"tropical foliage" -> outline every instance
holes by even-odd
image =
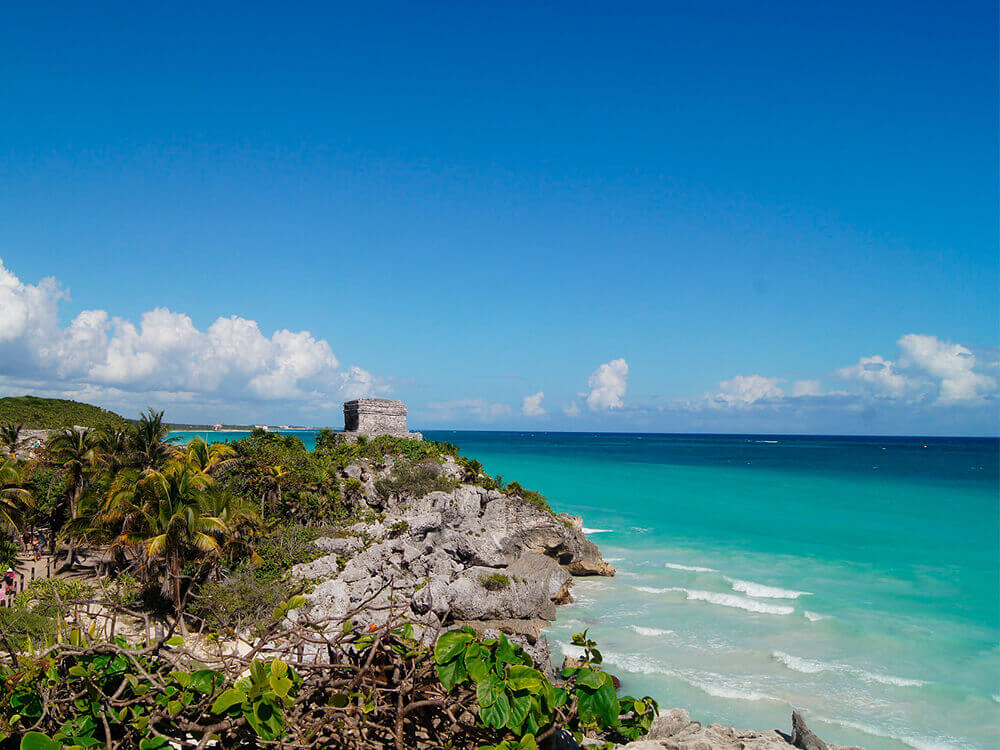
[[[79,425],[85,425],[94,428],[106,428],[129,429],[130,421],[119,415],[92,405],[71,400],[43,398],[30,396],[0,398],[0,423],[21,423],[28,429],[57,429]]]

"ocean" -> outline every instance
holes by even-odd
[[[789,728],[792,707],[803,711],[811,728],[826,741],[876,749],[1000,748],[1000,442],[994,439],[747,436],[427,431],[426,438],[450,441],[494,473],[544,493],[555,510],[582,515],[587,532],[618,571],[615,578],[575,579],[573,604],[559,608],[557,621],[546,631],[556,657],[574,653],[570,635],[586,628],[601,647],[607,669],[619,676],[627,693],[656,696],[662,707],[686,707],[696,720],[750,728]]]

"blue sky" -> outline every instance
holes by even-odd
[[[130,412],[154,402],[175,419],[337,423],[342,399],[361,394],[402,397],[419,427],[995,434],[998,430],[998,179],[997,14],[995,3],[723,3],[430,5],[374,3],[25,4],[7,9],[0,35],[0,349],[0,394],[34,392],[83,398]]]

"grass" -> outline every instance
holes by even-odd
[[[491,574],[483,574],[479,576],[479,582],[487,591],[499,591],[508,588],[511,582],[510,578],[506,575],[497,573]]]

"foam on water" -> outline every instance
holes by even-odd
[[[745,593],[750,596],[760,598],[795,599],[807,595],[812,595],[810,592],[790,590],[738,579],[727,578],[725,579],[730,582],[734,591]]]
[[[916,736],[902,732],[888,731],[868,724],[842,719],[833,719],[817,715],[816,720],[832,724],[836,724],[856,730],[873,736],[895,740],[911,747],[915,750],[958,750],[967,746],[957,738],[949,737],[932,737]]]
[[[662,629],[635,625],[629,625],[630,629],[640,635],[648,637],[660,637],[673,634],[675,631],[666,629]]]
[[[665,567],[670,569],[683,571],[696,572],[718,572],[714,569],[709,567],[682,565],[684,564],[673,563],[665,563]]]
[[[735,595],[680,587],[666,587],[660,588],[645,586],[631,586],[631,588],[645,593],[656,594],[671,592],[683,592],[688,600],[705,602],[722,606],[741,609],[749,612],[778,615],[788,615],[794,612],[794,607],[764,603],[757,600]]]
[[[828,616],[820,614],[806,610],[804,610],[803,613],[806,619],[812,622],[816,622],[823,619],[827,619]]]
[[[772,656],[791,670],[808,674],[814,674],[822,672],[836,672],[848,675],[867,682],[872,682],[901,687],[919,687],[928,683],[921,680],[898,677],[876,673],[846,664],[826,662],[799,657],[780,651],[773,651]]]
[[[586,534],[609,533],[614,530],[608,529],[597,529],[585,527],[582,527],[582,533]]]

